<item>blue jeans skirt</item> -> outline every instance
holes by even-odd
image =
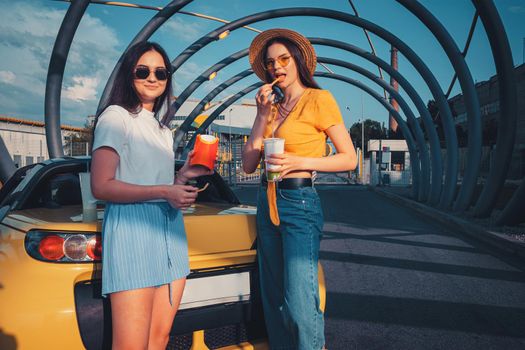
[[[324,344],[324,319],[320,306],[318,283],[318,265],[320,242],[322,235],[323,217],[319,197],[313,187],[302,187],[295,189],[277,189],[277,206],[281,224],[275,227],[270,220],[265,186],[260,188],[258,199],[257,223],[258,235],[258,259],[260,274],[261,291],[266,325],[268,332],[271,349],[295,349],[306,350],[311,349],[320,350]]]
[[[189,274],[189,266],[187,240],[181,211],[172,207],[166,202],[143,202],[130,204],[110,203],[106,204],[102,233],[103,244],[102,255],[102,293],[105,297],[108,293],[163,285],[184,277]]]

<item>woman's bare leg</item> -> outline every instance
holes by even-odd
[[[173,320],[180,304],[186,280],[185,278],[171,282],[172,301],[172,305],[170,305],[169,298],[169,290],[168,285],[164,285],[155,289],[155,294],[153,298],[152,316],[149,334],[148,350],[165,350],[169,340],[169,336],[172,326]]]
[[[112,342],[112,350],[118,350],[122,349],[129,350],[133,350],[138,349],[143,350],[147,349],[153,304],[155,290],[157,288],[152,287],[119,292],[110,294],[112,317],[112,331],[113,335]]]

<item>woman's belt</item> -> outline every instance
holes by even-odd
[[[312,187],[313,183],[311,178],[283,178],[280,182],[276,182],[277,186],[277,188],[284,189],[297,189],[303,187]],[[267,177],[263,176],[261,182],[262,180],[262,186],[267,187],[268,183],[266,178]]]

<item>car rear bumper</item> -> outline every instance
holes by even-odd
[[[249,300],[244,300],[183,309],[178,311],[173,324],[170,340],[169,349],[189,349],[196,338],[192,333],[203,330],[204,334],[202,341],[210,348],[216,348],[244,343],[249,343],[266,338],[264,322],[256,272],[255,268],[245,267],[240,269],[224,270],[213,272],[194,272],[188,277],[189,281],[193,279],[243,272],[249,272],[250,293]],[[84,346],[88,349],[109,349],[111,345],[111,318],[109,298],[102,298],[101,293],[101,280],[96,280],[77,282],[74,288],[76,313],[79,329]]]

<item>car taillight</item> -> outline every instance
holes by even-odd
[[[64,252],[65,256],[72,260],[84,260],[87,255],[87,238],[83,235],[71,235],[65,240],[64,245]]]
[[[26,250],[30,256],[40,261],[66,263],[98,262],[101,260],[102,250],[101,238],[99,233],[75,232],[63,232],[32,230],[27,233],[25,240],[25,246]]]
[[[54,261],[61,259],[64,255],[64,250],[63,248],[64,240],[62,237],[55,235],[50,235],[43,238],[40,242],[38,249],[41,255],[46,259]]]
[[[96,260],[100,260],[102,256],[102,248],[101,237],[97,235],[97,236],[93,237],[88,241],[87,252],[88,256],[92,258],[90,259]]]

